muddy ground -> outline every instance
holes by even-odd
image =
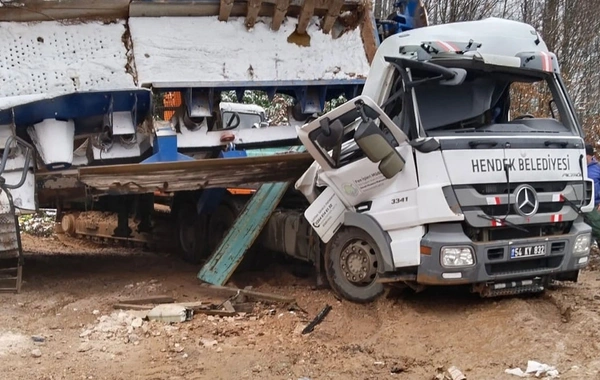
[[[363,306],[337,300],[329,290],[314,290],[313,278],[294,274],[289,264],[273,264],[259,271],[236,274],[231,283],[239,287],[250,285],[255,290],[293,296],[308,315],[274,304],[257,304],[254,312],[239,317],[218,317],[196,314],[191,321],[175,324],[141,320],[134,313],[114,311],[113,306],[119,299],[155,295],[170,295],[178,301],[201,301],[214,297],[196,278],[198,268],[184,263],[173,256],[119,248],[98,248],[92,244],[62,237],[40,238],[24,235],[24,246],[27,251],[22,294],[0,294],[0,379],[394,379],[434,379],[438,371],[457,366],[470,379],[519,379],[504,373],[506,368],[525,368],[529,359],[557,367],[561,379],[600,379],[600,274],[594,263],[583,273],[578,284],[561,287],[542,296],[482,299],[462,289],[433,289],[417,294],[406,291],[391,293],[374,304]],[[311,334],[301,335],[302,328],[327,304],[332,306],[331,312]]]

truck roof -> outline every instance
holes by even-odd
[[[454,45],[461,42],[465,44],[472,40],[482,45],[478,50],[481,53],[514,57],[519,53],[526,51],[548,52],[548,48],[537,32],[532,26],[525,23],[499,18],[488,18],[480,20],[453,23],[424,27],[404,32],[389,38],[382,43],[382,47],[386,45],[405,46],[418,45],[424,42],[442,41]]]

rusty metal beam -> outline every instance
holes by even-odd
[[[304,173],[313,161],[312,157],[307,153],[293,153],[280,155],[222,159],[207,159],[179,162],[167,163],[115,165],[94,167],[85,167],[79,168],[79,180],[89,186],[96,191],[109,194],[148,193],[159,190],[168,192],[220,187],[230,187],[252,185],[259,183],[286,181],[294,181]]]
[[[309,23],[311,18],[314,14],[315,6],[315,0],[304,0],[304,2],[302,5],[300,16],[298,20],[298,25],[296,30],[298,34],[305,34]]]
[[[343,0],[333,0],[328,10],[327,16],[325,16],[322,26],[322,30],[324,34],[329,34],[336,20],[340,14],[341,9],[343,4]]]
[[[230,15],[232,8],[233,8],[234,0],[221,0],[220,2],[219,17],[218,16],[219,21],[227,21]]]
[[[271,27],[273,31],[278,31],[288,11],[290,0],[277,0],[275,4],[275,8],[274,13],[272,19],[272,23]]]
[[[262,0],[248,0],[248,8],[245,22],[246,26],[246,27],[251,28],[253,27],[255,23],[261,8],[262,2]]]

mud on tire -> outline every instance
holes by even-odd
[[[369,303],[378,298],[384,291],[383,284],[375,282],[377,278],[377,266],[381,264],[381,253],[378,246],[368,233],[359,228],[342,226],[326,246],[324,258],[327,278],[330,285],[336,294],[350,301],[358,303]]]

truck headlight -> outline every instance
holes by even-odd
[[[464,267],[473,266],[475,263],[475,259],[473,249],[470,247],[442,247],[441,252],[441,265],[444,267]]]
[[[576,238],[573,249],[573,254],[577,256],[580,256],[589,254],[591,242],[591,239],[589,234],[584,234],[586,235],[580,235]]]

